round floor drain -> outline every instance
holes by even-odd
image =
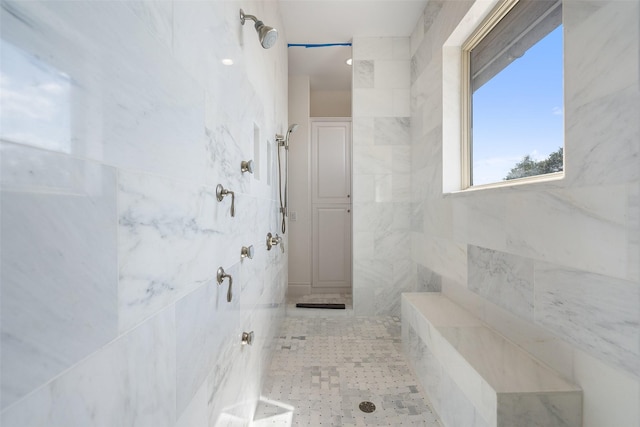
[[[364,412],[367,413],[371,413],[375,411],[376,407],[374,403],[368,401],[364,401],[359,404],[359,409]]]

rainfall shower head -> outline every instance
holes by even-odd
[[[276,43],[278,35],[277,30],[269,26],[266,26],[262,21],[258,20],[255,16],[246,14],[246,16],[242,9],[240,9],[240,20],[242,25],[244,25],[246,19],[249,19],[255,22],[255,28],[259,36],[260,42],[263,48],[268,49],[272,47]]]

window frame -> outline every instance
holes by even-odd
[[[472,146],[472,101],[473,95],[471,87],[471,52],[521,0],[503,0],[497,5],[471,34],[461,46],[461,108],[460,112],[461,124],[460,130],[461,176],[461,190],[470,190],[518,185],[523,184],[559,180],[564,178],[565,174],[566,154],[564,137],[566,130],[565,126],[563,130],[563,171],[537,175],[490,183],[476,185],[472,184],[473,151]],[[564,93],[563,95],[563,109],[564,107]],[[563,38],[563,50],[564,48],[564,36]],[[564,75],[564,63],[563,65],[563,77]]]

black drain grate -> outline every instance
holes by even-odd
[[[298,308],[309,308],[330,309],[345,309],[345,304],[329,303],[297,303],[296,306]]]
[[[376,407],[374,403],[368,401],[364,401],[359,404],[359,409],[364,412],[367,413],[371,413],[375,411]]]

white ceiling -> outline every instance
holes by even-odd
[[[342,43],[351,42],[354,36],[410,36],[428,0],[279,0],[287,43],[310,44]],[[349,90],[351,86],[351,68],[345,64],[345,60],[351,57],[351,47],[308,48],[290,47],[288,51],[289,55],[289,75],[310,75],[311,90]]]

